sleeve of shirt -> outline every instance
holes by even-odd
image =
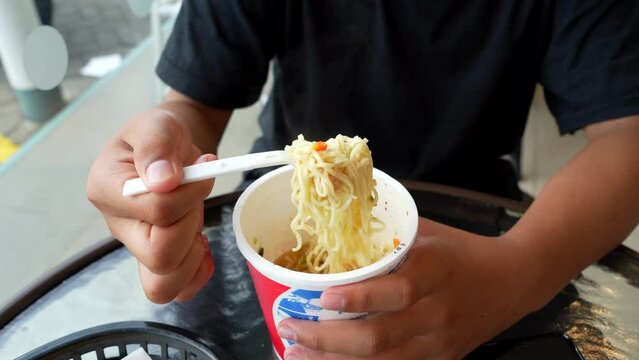
[[[269,64],[277,49],[277,34],[278,30],[277,7],[273,1],[227,0],[184,0],[173,29],[156,69],[157,75],[170,87],[200,102],[217,108],[230,109],[248,106],[258,99],[267,76]]]
[[[630,115],[639,114],[639,0],[557,0],[548,50],[542,64],[540,77],[550,109],[555,115],[561,134],[571,133],[589,124]]]

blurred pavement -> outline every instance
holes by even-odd
[[[53,0],[52,24],[62,35],[66,42],[69,54],[69,67],[61,88],[63,97],[68,102],[76,98],[92,84],[97,79],[80,75],[79,70],[93,57],[117,53],[123,56],[149,35],[149,18],[139,18],[132,14],[125,0],[111,0],[107,1],[93,0]],[[0,134],[8,138],[17,144],[22,144],[39,126],[24,119],[19,109],[3,69],[0,73]]]

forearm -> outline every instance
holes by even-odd
[[[639,127],[636,120],[631,126],[599,136],[591,142],[549,181],[531,207],[517,224],[503,236],[519,243],[530,259],[531,286],[534,290],[533,307],[542,306],[571,279],[586,267],[620,244],[634,228],[639,219]]]
[[[175,91],[171,90],[164,101],[154,108],[167,112],[170,116],[186,125],[191,131],[193,143],[204,153],[210,153],[217,154],[217,149],[225,128],[232,114],[232,110],[218,109],[203,105]]]

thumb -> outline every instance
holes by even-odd
[[[160,155],[159,159],[153,161],[149,163],[142,174],[140,168],[144,168],[143,162],[136,161],[136,168],[143,179],[148,189],[154,192],[167,192],[172,190],[178,186],[182,178],[182,167],[169,156],[168,159],[163,159]]]
[[[132,147],[134,164],[138,174],[143,180],[148,189],[154,192],[167,192],[176,188],[180,183],[183,176],[183,160],[188,157],[191,146],[191,140],[190,131],[182,124],[163,112],[157,112],[140,122],[129,131],[125,141]]]

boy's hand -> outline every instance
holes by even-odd
[[[285,351],[285,359],[459,359],[533,310],[535,306],[527,297],[527,269],[524,255],[515,242],[502,238],[489,238],[438,225],[431,237],[418,237],[401,269],[394,274],[378,277],[354,284],[330,288],[323,293],[320,304],[325,308],[350,312],[376,313],[362,320],[345,320],[314,322],[290,318],[282,321],[278,329],[281,336],[298,343]]]
[[[166,303],[175,299],[182,301],[191,298],[208,280],[213,272],[213,262],[206,237],[201,233],[203,225],[203,201],[212,189],[213,181],[205,181],[179,186],[183,174],[182,167],[193,164],[212,160],[216,157],[210,154],[202,155],[200,151],[192,142],[190,130],[168,111],[153,108],[126,124],[107,144],[94,162],[89,174],[87,188],[88,198],[102,213],[112,234],[123,243],[138,260],[140,276],[145,293],[150,300],[157,303]],[[130,197],[122,197],[122,190],[125,180],[141,177],[152,192]]]

